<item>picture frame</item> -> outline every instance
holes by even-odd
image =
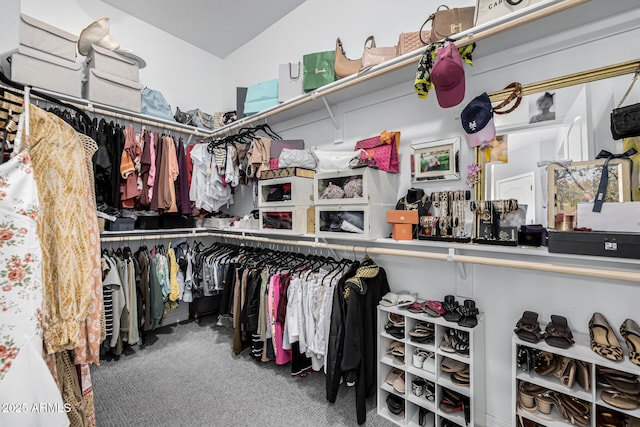
[[[430,180],[449,180],[460,179],[459,163],[460,145],[460,137],[434,141],[415,141],[411,145],[413,151],[412,156],[412,181],[416,182]]]
[[[582,203],[593,203],[597,194],[605,159],[580,162],[572,162],[568,164],[556,163],[549,164],[547,173],[548,185],[548,228],[565,231],[571,231],[577,223],[577,204]],[[627,159],[611,159],[608,164],[608,183],[604,202],[625,202],[631,200],[631,161]]]

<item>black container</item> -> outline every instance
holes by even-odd
[[[558,253],[624,258],[640,259],[640,233],[623,233],[588,231],[571,231],[567,232],[559,231],[549,231],[548,244],[549,242],[549,252]]]

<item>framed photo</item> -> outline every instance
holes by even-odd
[[[412,177],[413,181],[454,179],[460,179],[459,166],[460,137],[436,141],[419,141],[412,143]]]
[[[558,230],[571,231],[577,223],[577,204],[582,203],[593,203],[597,194],[605,159],[582,162],[573,162],[567,165],[555,163],[548,166],[548,227]],[[631,200],[631,161],[627,159],[613,159],[608,162],[608,183],[604,202],[623,202]]]

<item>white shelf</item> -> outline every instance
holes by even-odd
[[[544,0],[540,6],[548,6],[535,13],[523,13],[510,16],[476,27],[454,36],[457,39],[469,36],[469,41],[479,41],[473,59],[491,55],[549,35],[567,31],[567,23],[571,22],[570,28],[593,24],[605,18],[621,14],[637,8],[637,2],[633,0],[618,0],[614,2],[574,0]],[[407,92],[413,92],[412,84],[415,78],[416,67],[423,49],[419,49],[374,67],[361,75],[352,75],[253,115],[213,131],[212,135],[226,134],[233,130],[267,118],[271,124],[282,122],[304,115],[325,110],[325,104],[319,98],[325,98],[329,105],[340,103],[387,88],[401,84],[407,84]]]
[[[600,398],[601,390],[596,384],[595,377],[598,366],[607,367],[640,376],[640,367],[630,362],[626,356],[623,361],[616,362],[605,358],[592,351],[590,347],[590,340],[587,334],[572,332],[575,343],[567,349],[550,346],[544,341],[533,343],[522,341],[514,334],[512,340],[513,344],[512,351],[513,365],[512,369],[514,373],[512,389],[513,397],[513,419],[516,423],[518,415],[516,410],[518,390],[516,383],[520,380],[535,384],[550,390],[577,398],[588,403],[591,407],[591,425],[595,427],[597,419],[597,406],[603,407],[640,418],[640,409],[630,411],[614,407],[606,403]],[[576,380],[571,388],[565,387],[555,376],[542,376],[532,372],[524,372],[516,366],[516,361],[518,346],[524,346],[549,352],[560,356],[564,356],[587,362],[590,375],[590,388],[587,392],[580,386]],[[547,420],[548,416],[542,416],[538,417],[523,410],[519,410],[522,416],[548,426],[567,426],[571,424],[564,421],[554,407],[554,412],[551,416],[558,419],[551,421]],[[541,329],[545,330],[545,324],[540,324]]]
[[[425,313],[411,313],[405,308],[378,306],[378,327],[381,332],[387,322],[389,312],[404,316],[405,324],[405,340],[397,340],[405,343],[405,361],[401,368],[405,371],[405,381],[407,389],[405,397],[406,403],[405,410],[410,420],[408,425],[418,425],[413,423],[415,411],[419,411],[419,407],[423,407],[434,412],[436,425],[440,425],[440,421],[445,418],[461,425],[465,425],[464,412],[454,413],[445,413],[437,408],[442,397],[442,390],[446,388],[469,400],[471,413],[471,425],[480,427],[485,425],[485,390],[484,367],[484,315],[478,315],[478,325],[473,328],[461,327],[440,317],[436,318],[427,317]],[[393,388],[386,384],[385,380],[391,366],[400,367],[395,364],[391,365],[390,356],[385,353],[390,341],[386,333],[380,332],[378,342],[378,356],[379,360],[378,373],[378,382],[381,386],[378,395],[378,411],[386,408],[385,398],[387,393],[392,392]],[[445,332],[451,328],[469,332],[470,356],[446,353],[439,349],[439,344]],[[454,384],[450,378],[450,373],[442,371],[440,367],[443,355],[466,363],[469,367],[470,383],[467,387]],[[421,321],[428,321],[434,324],[435,344],[423,345],[414,343],[410,340],[409,333],[414,326]],[[415,348],[423,348],[435,352],[433,372],[417,368],[413,364],[412,355]],[[418,377],[434,383],[436,398],[435,402],[431,402],[422,396],[414,396],[411,390],[411,382]],[[406,424],[395,422],[401,425]]]

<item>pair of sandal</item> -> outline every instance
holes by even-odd
[[[470,299],[464,300],[462,306],[458,303],[453,295],[447,295],[444,299],[442,306],[445,311],[442,315],[447,321],[456,323],[460,326],[471,328],[475,327],[478,323],[477,318],[479,311],[475,305],[475,301]]]
[[[588,404],[572,396],[545,389],[544,387],[523,381],[520,381],[518,387],[518,404],[519,408],[528,412],[539,418],[550,420],[555,420],[550,415],[554,405],[564,420],[579,427],[586,427],[591,425],[590,408]]]
[[[405,322],[404,317],[398,314],[389,312],[388,315],[388,321],[385,325],[385,331],[392,336],[399,339],[403,339],[405,334]]]
[[[450,373],[452,382],[457,385],[465,387],[470,385],[469,365],[463,362],[459,361],[446,357],[444,357],[442,361],[440,366],[442,371]]]
[[[434,352],[422,350],[417,348],[414,351],[413,356],[412,363],[414,367],[428,371],[433,372],[435,369],[434,363],[433,361],[435,356]]]
[[[393,355],[396,359],[402,363],[404,363],[405,349],[404,343],[396,341],[392,341],[388,347],[387,349],[387,353]]]
[[[389,412],[390,412],[399,418],[404,418],[405,413],[404,409],[405,405],[405,401],[403,398],[392,393],[389,393],[387,396],[386,401]]]
[[[465,356],[469,356],[469,333],[458,329],[449,328],[445,333],[442,341],[440,345],[440,349],[445,352],[452,353],[456,353]]]
[[[620,409],[629,410],[634,410],[640,407],[640,383],[637,376],[632,374],[605,367],[597,366],[598,384],[601,390],[601,396],[602,400],[610,405]]]
[[[543,350],[537,357],[537,365],[535,369],[536,373],[543,376],[554,376],[560,380],[561,384],[568,388],[572,388],[576,381],[585,391],[589,391],[591,382],[590,373],[590,368],[588,363],[581,360],[577,360],[566,356],[560,356]]]
[[[405,372],[402,370],[397,368],[393,368],[388,374],[385,380],[385,382],[393,387],[395,391],[399,393],[404,394],[406,389],[405,378]]]
[[[532,343],[536,343],[543,339],[551,346],[566,349],[570,347],[574,344],[574,340],[571,330],[568,326],[567,320],[564,316],[556,315],[551,315],[551,320],[547,325],[543,334],[538,321],[538,313],[531,311],[524,311],[522,316],[516,324],[514,331],[521,340]]]
[[[435,336],[435,327],[433,323],[421,321],[416,324],[413,330],[408,333],[413,341],[422,344],[426,344],[432,342]]]
[[[442,398],[438,406],[440,410],[446,413],[452,413],[464,411],[465,420],[467,425],[469,425],[471,416],[470,411],[470,407],[469,398],[463,396],[451,390],[446,388],[442,388]]]

